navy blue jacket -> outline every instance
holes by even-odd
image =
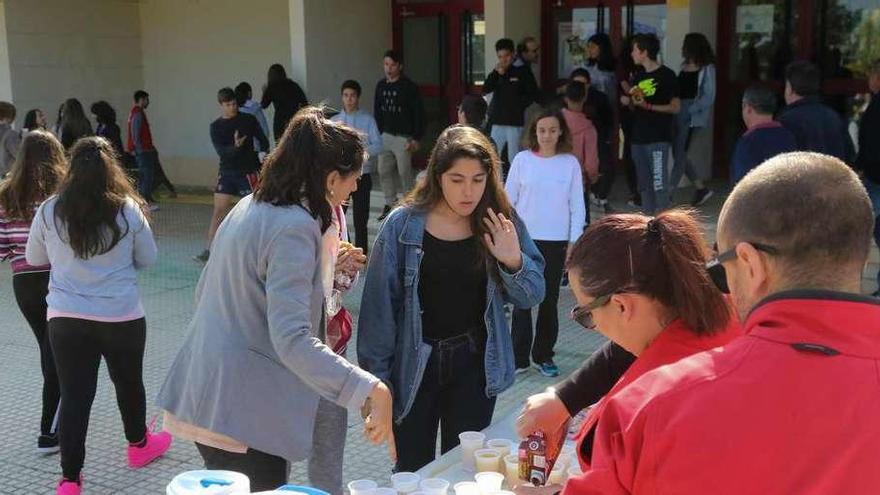
[[[855,156],[854,147],[847,130],[845,123],[838,113],[822,103],[818,97],[811,95],[789,105],[780,113],[778,119],[780,123],[794,134],[797,145],[799,151],[812,151],[834,156],[849,164],[853,163]]]
[[[738,140],[733,153],[731,171],[731,185],[735,185],[750,171],[768,159],[782,153],[796,151],[798,150],[795,138],[791,131],[784,127],[779,122],[773,121],[766,124],[759,125],[746,131]]]
[[[863,114],[859,124],[859,150],[858,157],[856,161],[856,169],[863,171],[865,176],[875,183],[880,184],[880,93],[872,95],[871,102]]]

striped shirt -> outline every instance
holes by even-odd
[[[8,218],[5,211],[0,207],[0,261],[9,261],[14,274],[49,271],[50,265],[35,266],[29,265],[25,258],[25,249],[27,244],[31,221],[29,220],[13,219]]]

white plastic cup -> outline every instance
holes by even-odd
[[[518,454],[509,454],[504,456],[503,460],[505,467],[505,476],[508,488],[512,488],[520,484],[519,475],[519,459]]]
[[[480,472],[475,475],[475,480],[482,494],[485,495],[501,490],[501,487],[504,480],[504,476],[497,472],[490,472]]]
[[[476,471],[478,472],[485,472],[489,471],[494,472],[500,472],[501,457],[497,450],[491,449],[480,449],[474,452],[475,457]]]
[[[347,486],[349,491],[351,495],[372,495],[373,490],[377,489],[378,485],[375,481],[366,479],[362,479],[351,481]]]
[[[463,432],[459,434],[459,438],[462,452],[462,465],[464,470],[472,472],[476,471],[475,458],[475,451],[483,448],[483,444],[485,440],[485,436],[483,433],[470,431],[471,432]]]
[[[512,441],[508,439],[498,438],[494,439],[491,439],[486,442],[486,448],[492,449],[498,451],[501,456],[503,457],[511,453],[513,445]]]
[[[419,487],[427,495],[446,495],[449,487],[449,482],[443,479],[437,478],[429,478],[421,481]]]
[[[464,482],[460,482],[454,485],[454,489],[455,495],[481,495],[479,487],[477,483],[472,481],[466,481]]]
[[[391,475],[391,482],[394,489],[400,494],[407,494],[415,492],[419,489],[419,482],[421,481],[421,477],[417,474],[410,472],[399,472]]]
[[[373,489],[370,493],[370,495],[398,495],[397,491],[393,488],[383,487]]]
[[[568,478],[567,469],[564,464],[554,466],[554,468],[551,472],[548,478],[548,484],[557,484],[561,485],[565,483]]]

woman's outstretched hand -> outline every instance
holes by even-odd
[[[522,266],[522,254],[516,229],[512,221],[506,218],[503,213],[496,214],[490,207],[487,211],[487,215],[483,220],[489,231],[484,237],[484,242],[491,254],[510,272],[518,272]]]
[[[396,462],[397,458],[396,448],[392,425],[393,417],[393,404],[391,392],[384,383],[379,382],[370,394],[368,400],[363,412],[365,421],[365,428],[364,432],[367,439],[374,444],[378,444],[384,441],[388,443],[389,455],[392,461]]]

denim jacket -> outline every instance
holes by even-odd
[[[698,77],[698,89],[696,97],[689,102],[682,101],[682,112],[687,111],[690,117],[690,127],[701,128],[709,126],[710,116],[714,105],[716,93],[716,72],[714,64],[709,64],[700,69]]]
[[[433,347],[423,342],[421,312],[418,294],[420,266],[423,255],[422,245],[427,213],[408,207],[393,210],[382,227],[372,250],[365,281],[358,325],[357,352],[360,366],[388,384],[394,396],[394,417],[398,423],[409,413],[419,388]],[[531,308],[543,300],[545,291],[544,260],[522,222],[516,216],[514,220],[522,252],[522,268],[512,275],[499,266],[503,288],[490,276],[487,283],[487,307],[483,315],[488,335],[485,353],[486,391],[487,397],[495,397],[514,382],[514,361],[511,333],[504,314],[503,304],[509,302],[519,309]]]

